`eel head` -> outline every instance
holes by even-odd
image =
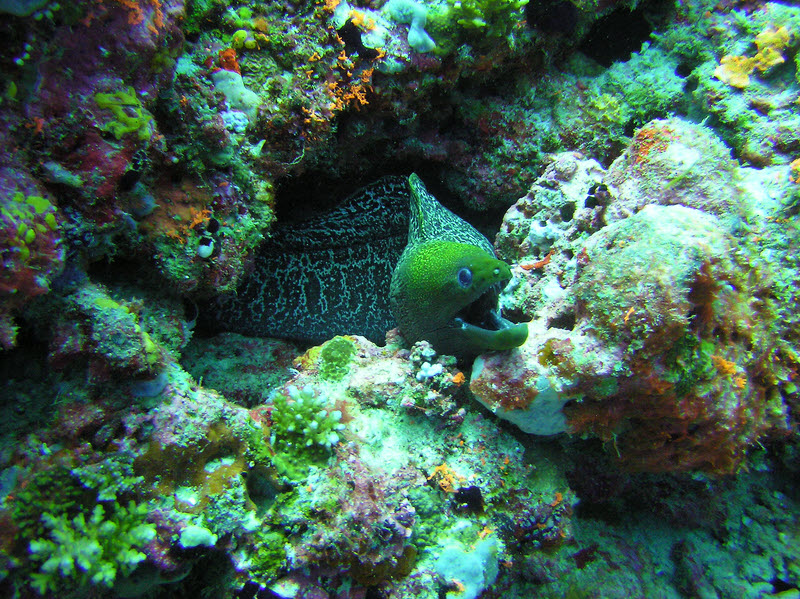
[[[481,248],[470,244],[439,240],[432,240],[423,243],[407,246],[393,273],[390,295],[392,310],[403,334],[409,341],[428,340],[438,351],[459,356],[477,355],[483,351],[509,349],[521,345],[527,338],[527,325],[513,324],[500,316],[497,307],[498,294],[512,277],[508,265]]]

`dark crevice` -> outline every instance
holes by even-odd
[[[605,67],[609,67],[615,62],[628,60],[633,52],[639,51],[643,43],[649,40],[653,28],[646,18],[645,10],[641,8],[632,11],[625,8],[620,8],[595,21],[579,46],[581,52]]]
[[[548,321],[548,327],[556,328],[566,330],[572,330],[576,324],[576,318],[574,312],[565,312]]]
[[[525,15],[527,24],[532,28],[547,34],[561,34],[568,36],[574,33],[579,23],[580,17],[578,8],[571,2],[567,0],[545,0],[529,2],[525,5]]]

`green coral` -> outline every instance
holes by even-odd
[[[204,521],[207,528],[218,537],[222,537],[227,534],[232,534],[238,531],[250,532],[258,526],[258,521],[248,501],[248,497],[244,481],[240,476],[231,480],[230,485],[221,492],[208,495],[208,504],[204,511]]]
[[[71,456],[59,455],[44,468],[41,464],[33,465],[24,482],[7,500],[12,522],[17,530],[13,559],[20,559],[20,566],[8,573],[15,586],[30,586],[41,593],[58,591],[63,597],[88,585],[111,585],[117,572],[127,575],[142,558],[132,553],[142,544],[135,541],[152,535],[146,531],[153,526],[143,523],[148,509],[129,502],[125,508],[118,504],[121,495],[130,493],[144,480],[132,472],[132,455],[120,450],[101,461],[74,466]],[[45,445],[34,445],[30,447],[43,455],[51,455],[52,450]],[[26,561],[22,561],[23,554],[31,557]]]
[[[12,201],[0,206],[0,215],[7,223],[6,230],[9,232],[7,242],[23,262],[27,261],[32,255],[32,247],[39,235],[48,235],[57,229],[56,208],[50,203],[48,199],[37,195],[26,195],[18,191],[12,196]]]
[[[25,486],[17,491],[11,504],[11,511],[12,519],[19,532],[19,536],[30,539],[45,535],[47,530],[41,522],[41,513],[62,514],[75,510],[86,494],[86,490],[79,483],[69,468],[61,465],[56,466],[35,472],[31,474]],[[53,493],[53,489],[58,489],[58,493]]]
[[[300,390],[293,386],[288,386],[288,396],[280,393],[274,397],[274,409],[272,414],[271,443],[274,448],[293,451],[304,448],[321,448],[329,450],[340,441],[339,432],[346,428],[341,422],[342,412],[332,408],[330,401],[326,396],[319,394],[309,385]]]
[[[465,29],[478,31],[482,35],[493,38],[507,38],[520,16],[518,11],[527,4],[529,0],[450,0],[452,14],[458,24]]]
[[[73,475],[79,480],[84,487],[97,490],[97,501],[115,501],[122,494],[131,492],[135,488],[144,482],[144,478],[135,474],[131,457],[124,454],[117,453],[100,462],[77,467],[72,470]]]
[[[287,560],[285,545],[289,544],[287,538],[279,531],[266,529],[254,533],[257,540],[255,544],[256,549],[250,574],[260,581],[267,582],[274,580],[286,568]]]
[[[448,0],[445,4],[431,7],[428,11],[426,29],[438,46],[434,51],[440,54],[448,54],[465,42],[477,47],[486,47],[499,41],[511,39],[514,26],[522,19],[521,10],[529,0]]]
[[[606,112],[617,114],[611,121],[620,122],[624,125],[630,122],[640,127],[652,119],[675,110],[685,98],[685,80],[676,74],[679,66],[677,60],[657,47],[645,43],[640,51],[632,53],[629,60],[613,64],[597,81],[601,97],[618,102],[619,106]]]
[[[278,393],[273,398],[272,425],[270,431],[270,442],[276,453],[271,460],[281,474],[295,480],[303,477],[310,463],[326,456],[340,440],[340,432],[346,427],[341,423],[342,411],[333,408],[328,397],[318,393],[309,385],[300,390],[291,385],[287,389],[288,394]]]
[[[152,117],[144,108],[134,89],[130,86],[127,90],[114,93],[99,93],[95,95],[95,101],[100,108],[110,110],[116,120],[111,121],[104,126],[103,130],[112,133],[118,140],[130,133],[136,132],[139,140],[146,141],[151,138],[152,132],[150,125]]]
[[[265,436],[264,429],[260,426],[250,421],[245,432],[246,442],[246,454],[248,462],[255,464],[270,464],[272,452]]]
[[[346,337],[341,336],[337,336],[322,345],[319,355],[319,372],[324,379],[335,381],[340,381],[346,376],[349,370],[350,363],[356,351],[355,343]]]
[[[49,532],[49,538],[42,538],[31,541],[29,546],[31,559],[41,563],[39,571],[31,574],[31,585],[41,594],[94,586],[111,587],[119,574],[128,576],[146,556],[138,549],[154,538],[156,533],[155,526],[145,521],[148,509],[131,501],[125,508],[115,502],[110,508],[110,513],[106,516],[106,509],[100,504],[96,505],[88,520],[82,512],[70,520],[66,515],[54,516],[46,512],[40,519]]]

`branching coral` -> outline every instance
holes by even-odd
[[[146,556],[138,549],[155,537],[155,526],[144,521],[148,509],[131,501],[126,508],[114,503],[108,515],[102,505],[97,504],[88,520],[82,512],[70,520],[65,514],[57,517],[46,513],[42,515],[42,521],[49,532],[50,538],[31,541],[30,546],[31,559],[42,562],[39,572],[32,575],[32,585],[40,594],[62,591],[66,588],[80,588],[92,585],[111,587],[119,573],[128,576]]]
[[[305,447],[314,447],[329,450],[340,441],[340,432],[346,427],[341,422],[342,412],[332,408],[329,399],[309,386],[299,389],[291,385],[287,390],[288,395],[277,393],[274,398],[274,409],[272,416],[271,443],[277,448],[293,451]]]
[[[340,440],[340,433],[346,427],[342,422],[342,412],[334,407],[330,399],[310,386],[306,386],[301,389],[290,385],[285,392],[277,392],[273,398],[273,408],[271,412],[270,443],[275,452],[271,460],[280,473],[291,479],[299,479],[303,477],[309,465],[319,460],[326,459],[332,449]]]

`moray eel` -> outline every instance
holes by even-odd
[[[417,174],[409,176],[410,204],[410,217],[407,243],[393,272],[390,289],[390,306],[404,337],[409,341],[427,340],[440,352],[457,355],[476,355],[484,351],[509,349],[521,345],[527,339],[527,326],[523,324],[514,325],[500,316],[497,307],[499,293],[512,277],[507,264],[496,258],[491,243],[471,225],[440,204],[427,190]]]
[[[487,350],[509,349],[521,345],[527,337],[527,325],[514,325],[500,317],[496,307],[499,293],[511,277],[509,266],[496,258],[488,240],[469,224],[438,203],[414,173],[408,178],[386,177],[354,193],[332,211],[295,226],[276,227],[256,257],[253,271],[233,294],[220,297],[203,311],[213,320],[213,328],[254,336],[279,337],[318,343],[340,334],[357,334],[382,344],[386,331],[398,325],[403,335],[410,343],[426,339],[440,352],[461,356],[475,355]]]

